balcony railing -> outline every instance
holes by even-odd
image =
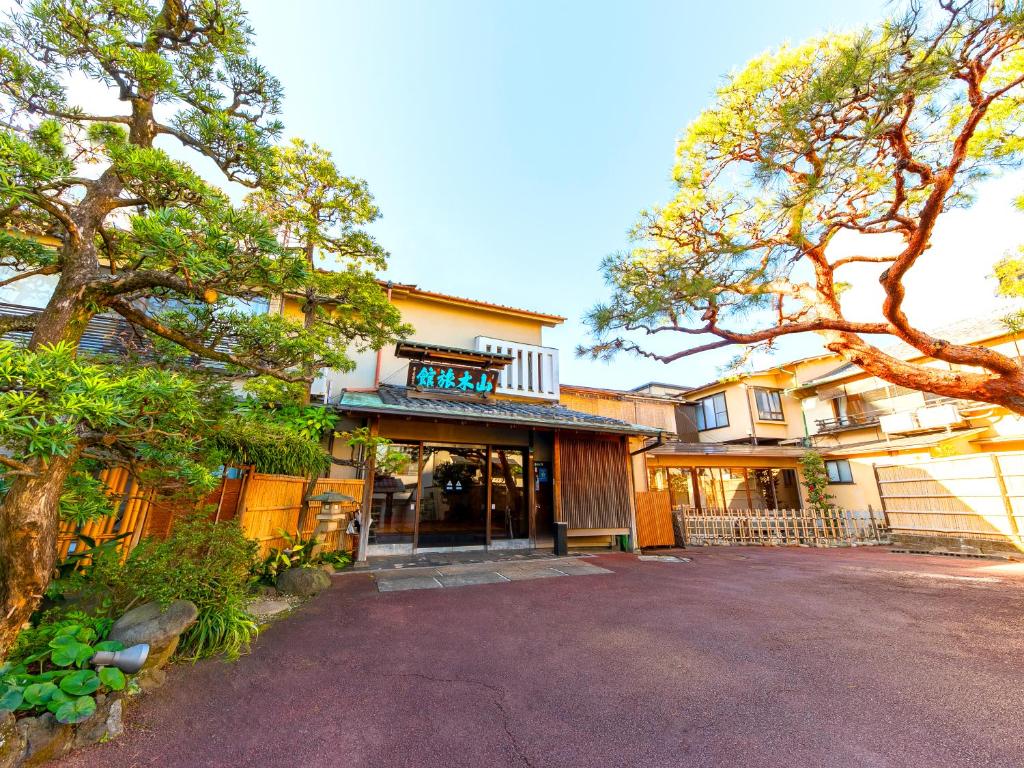
[[[498,378],[497,394],[514,395],[555,401],[559,400],[560,393],[559,386],[558,352],[556,348],[539,346],[482,336],[477,336],[475,350],[510,355],[515,359],[501,371]]]
[[[851,415],[816,420],[817,433],[839,432],[848,429],[861,428],[878,424],[880,416],[879,414],[849,414]]]

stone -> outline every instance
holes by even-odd
[[[136,678],[140,689],[144,692],[148,692],[156,689],[164,685],[167,679],[167,673],[165,669],[155,667],[151,669],[144,670],[144,674],[142,674]]]
[[[129,611],[115,622],[109,635],[109,639],[119,641],[127,647],[140,643],[146,643],[150,646],[149,656],[143,668],[143,672],[152,669],[162,667],[172,656],[177,646],[180,635],[196,620],[198,613],[196,606],[189,601],[175,600],[165,608],[154,602],[144,604]]]
[[[258,598],[249,603],[247,610],[258,620],[263,621],[290,610],[293,606],[285,599]]]
[[[72,725],[59,723],[51,712],[47,712],[39,716],[24,718],[18,721],[17,727],[26,743],[26,747],[22,764],[26,766],[40,765],[60,757],[68,752],[72,747],[75,733]]]
[[[329,575],[332,575],[336,573],[335,568],[331,564],[327,563],[321,563],[318,567],[324,572]]]
[[[20,763],[24,754],[27,740],[17,727],[13,712],[6,710],[0,710],[0,768],[13,768]]]
[[[260,598],[277,598],[280,594],[276,587],[267,585],[258,585],[253,593]]]
[[[385,592],[424,589],[433,589],[442,588],[442,584],[434,576],[407,576],[403,578],[387,578],[379,577],[377,580],[377,588],[379,592]]]
[[[302,597],[310,597],[319,593],[331,585],[331,579],[325,572],[317,568],[298,567],[286,570],[277,577],[276,585],[279,591],[285,594],[294,595]]]
[[[492,571],[485,571],[481,572],[472,572],[445,574],[437,577],[444,587],[456,587],[503,582],[508,581],[498,573]]]
[[[90,718],[77,725],[73,746],[78,748],[119,737],[124,732],[123,717],[123,704],[121,699],[112,697],[102,700],[98,695],[97,700],[97,710]]]

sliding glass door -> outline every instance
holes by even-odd
[[[417,547],[422,548],[482,545],[487,543],[487,498],[488,494],[487,447],[479,445],[445,445],[425,443],[423,447],[422,486]]]

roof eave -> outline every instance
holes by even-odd
[[[511,426],[534,427],[568,431],[580,431],[638,436],[656,436],[664,431],[653,428],[630,424],[619,427],[615,425],[604,425],[568,422],[546,422],[538,420],[506,418],[499,416],[477,416],[470,414],[436,412],[428,413],[396,406],[361,405],[337,403],[326,406],[333,410],[343,413],[364,413],[382,415],[406,416],[429,421],[439,420],[460,422],[491,423]]]

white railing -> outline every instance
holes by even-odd
[[[481,336],[476,338],[476,351],[511,355],[514,360],[500,372],[496,394],[515,395],[555,401],[559,401],[558,349]]]

